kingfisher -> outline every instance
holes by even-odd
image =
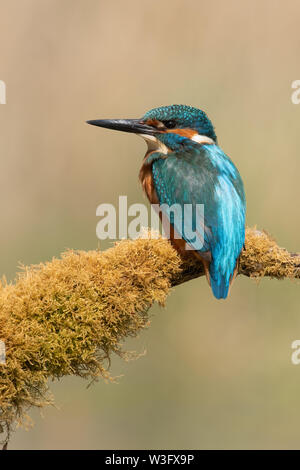
[[[170,228],[170,241],[182,257],[193,256],[202,262],[207,279],[214,295],[218,300],[227,298],[231,285],[237,274],[240,255],[244,245],[245,235],[245,220],[246,202],[243,181],[235,165],[219,146],[213,125],[204,111],[187,105],[173,105],[155,108],[149,111],[140,119],[100,119],[87,121],[88,124],[105,128],[137,134],[146,140],[148,148],[144,157],[139,176],[143,189],[151,204],[161,207]],[[181,217],[175,217],[176,212],[169,209],[174,206],[182,209]],[[191,210],[185,211],[183,206],[188,206]],[[198,207],[204,207],[204,212],[199,211]]]

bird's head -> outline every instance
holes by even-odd
[[[141,119],[116,119],[86,121],[90,124],[106,128],[134,133],[144,138],[148,144],[149,150],[157,150],[163,153],[167,153],[176,150],[189,141],[196,142],[202,144],[211,144],[216,143],[217,139],[213,125],[205,113],[201,110],[190,106],[182,105],[171,105],[150,110]]]

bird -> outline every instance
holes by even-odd
[[[171,105],[155,108],[145,113],[143,117],[138,119],[99,119],[86,121],[87,123],[99,127],[137,134],[145,140],[148,147],[139,174],[141,184],[151,204],[164,208],[164,222],[168,221],[170,228],[170,241],[182,257],[191,256],[202,262],[207,280],[216,299],[226,299],[238,270],[240,256],[245,243],[245,226],[246,200],[243,182],[238,170],[230,158],[223,151],[219,145],[213,124],[203,110],[187,105]],[[182,209],[181,219],[177,217],[170,209],[173,205]],[[198,207],[204,207],[204,215],[199,212]],[[183,209],[185,205],[191,208],[187,213]]]

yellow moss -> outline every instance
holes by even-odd
[[[141,239],[133,241],[122,241],[113,248],[105,252],[93,251],[67,251],[60,259],[24,269],[13,285],[2,282],[0,293],[0,339],[6,343],[6,365],[0,365],[0,424],[4,430],[8,431],[14,422],[23,420],[28,407],[33,405],[41,407],[53,401],[48,392],[47,381],[67,375],[75,375],[91,379],[101,376],[105,379],[109,378],[108,366],[112,352],[125,357],[125,353],[122,348],[122,341],[129,336],[135,336],[149,324],[148,310],[155,301],[163,305],[170,288],[170,279],[180,271],[180,260],[176,253],[166,240]]]
[[[121,345],[126,337],[135,336],[149,324],[148,310],[155,301],[163,305],[171,286],[203,274],[202,266],[191,258],[183,262],[166,239],[146,239],[121,241],[113,248],[104,252],[94,251],[67,251],[62,257],[43,264],[24,268],[13,284],[8,284],[4,278],[0,284],[0,340],[4,341],[6,348],[6,364],[0,364],[0,428],[8,435],[13,424],[25,421],[27,409],[31,406],[41,407],[53,402],[47,386],[48,379],[60,378],[66,375],[76,375],[92,380],[100,376],[109,380],[109,367],[111,355],[115,353],[126,359],[127,355]],[[254,229],[247,229],[245,247],[241,256],[239,272],[252,277],[270,276],[278,278],[289,277],[300,277],[300,258],[291,255],[284,249],[280,248],[268,234]]]
[[[246,231],[245,250],[242,252],[240,262],[240,273],[245,274],[251,277],[255,277],[270,276],[278,279],[287,278],[294,278],[299,277],[300,272],[299,268],[300,264],[300,260],[299,256],[292,256],[286,249],[279,247],[274,239],[265,231],[259,231],[255,228],[247,228]]]

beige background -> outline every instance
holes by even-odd
[[[95,210],[101,202],[117,203],[119,195],[128,195],[129,203],[145,201],[136,178],[146,146],[134,136],[92,128],[84,123],[87,119],[111,117],[139,117],[147,110],[157,106],[176,103],[190,104],[204,109],[215,124],[220,144],[236,163],[244,179],[248,204],[247,223],[269,230],[282,245],[293,251],[300,250],[299,186],[299,133],[300,107],[291,103],[291,82],[300,78],[299,62],[300,40],[299,27],[300,5],[298,1],[251,1],[154,0],[150,1],[54,0],[0,0],[0,79],[7,83],[7,105],[0,105],[0,206],[1,222],[0,245],[1,274],[14,278],[19,260],[27,264],[49,259],[67,248],[93,249],[98,246]],[[152,327],[128,345],[140,351],[147,349],[147,355],[132,363],[112,362],[112,373],[121,376],[118,384],[99,383],[87,390],[85,381],[69,378],[51,385],[59,407],[45,410],[43,419],[34,411],[35,427],[30,431],[18,430],[12,439],[11,448],[202,448],[300,448],[300,366],[291,365],[291,342],[300,337],[299,284],[264,280],[258,284],[245,278],[238,278],[227,302],[215,301],[204,279],[193,281],[174,290],[165,310],[154,307]]]

